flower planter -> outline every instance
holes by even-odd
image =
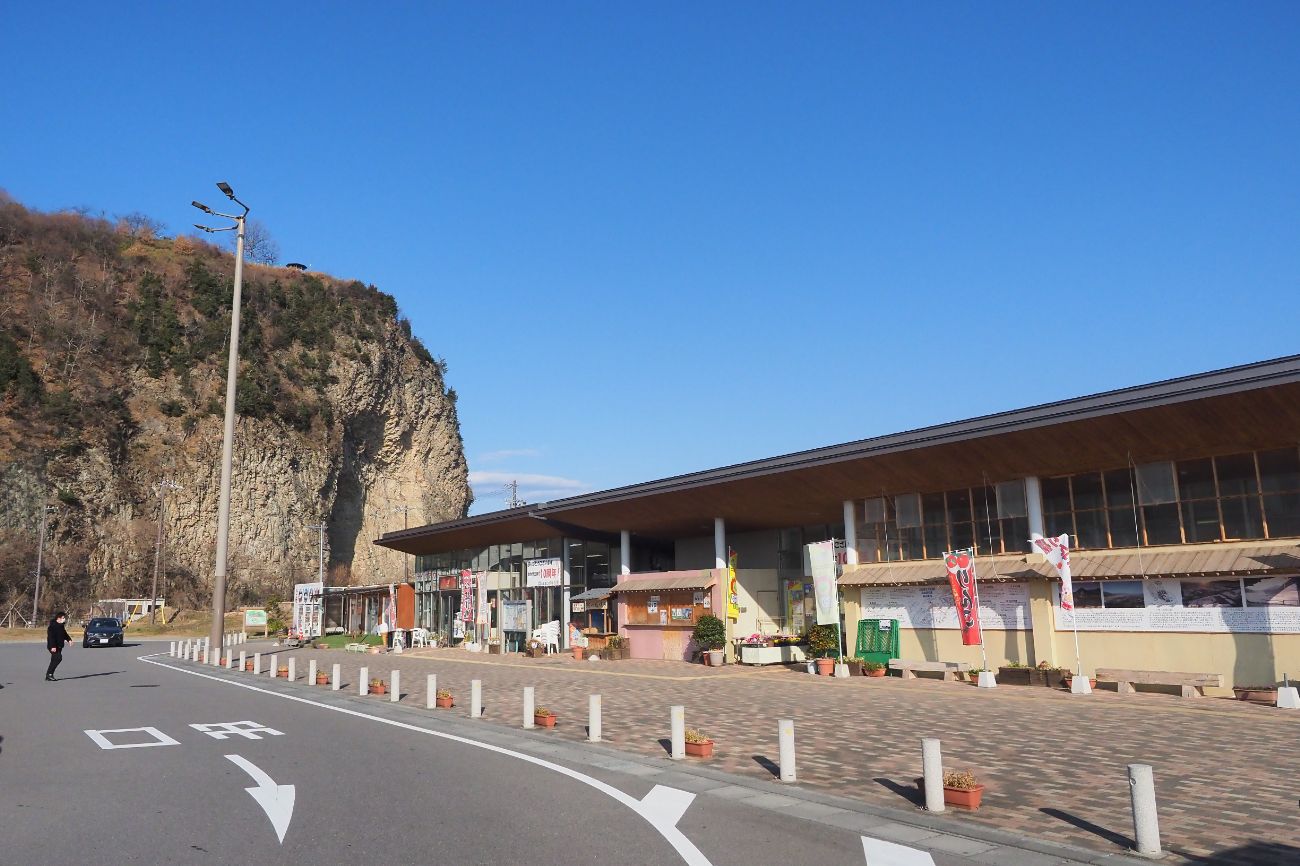
[[[534,724],[540,727],[553,728],[555,725],[558,717],[553,714],[544,716],[538,715],[534,715]]]
[[[725,663],[725,651],[720,649],[711,649],[705,652],[710,666],[723,666]]]
[[[882,678],[887,674],[887,670],[884,668],[873,670],[867,670],[865,673],[866,676],[876,678]]]
[[[321,686],[325,686],[329,684],[329,676],[323,673],[318,673],[316,679],[316,685]]]
[[[253,662],[250,660],[246,660],[244,668],[245,672],[251,672],[254,668]]]
[[[1034,685],[1041,686],[1046,684],[1046,679],[1042,672],[1034,668],[1001,666],[997,670],[997,683],[1004,685],[1014,685],[1027,686]]]
[[[1277,687],[1234,687],[1233,691],[1236,698],[1241,701],[1267,704],[1271,705],[1276,704],[1278,692]]]
[[[386,695],[388,691],[386,685],[382,683],[370,686],[370,691],[372,694],[379,695]]]
[[[437,708],[446,709],[454,707],[454,699],[450,697],[436,697],[435,702]]]
[[[575,660],[581,661],[584,656],[584,651],[583,647],[576,646],[572,648],[573,656]]]
[[[984,785],[977,785],[973,788],[967,789],[944,786],[944,801],[945,805],[975,810],[979,808],[985,787]],[[924,778],[916,778],[917,786],[923,798],[925,793]]]
[[[277,677],[288,678],[288,666],[280,666],[277,671]]]
[[[695,743],[687,741],[684,745],[687,756],[706,758],[712,756],[714,745],[714,741],[708,740],[703,742]]]
[[[831,676],[834,670],[835,660],[831,658],[820,658],[815,660],[817,674],[821,676]]]
[[[529,657],[536,659],[537,658],[543,658],[546,654],[545,648],[543,646],[538,648],[529,648],[528,653]]]
[[[604,660],[624,660],[629,658],[627,647],[611,648],[607,647],[599,652],[600,657]]]
[[[499,644],[488,644],[488,650],[489,654],[496,655],[500,655],[502,652],[502,646]]]

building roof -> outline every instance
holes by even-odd
[[[606,598],[610,596],[612,592],[612,588],[598,588],[588,590],[579,594],[571,596],[571,601],[594,601]]]
[[[710,535],[714,516],[726,519],[729,532],[840,522],[842,500],[909,492],[927,492],[1033,475],[1048,476],[1196,454],[1209,455],[1295,445],[1295,431],[1300,428],[1300,355],[1257,363],[703,471],[385,534],[375,543],[409,553],[434,553],[508,541],[526,541],[558,536],[615,538],[621,529],[649,538],[667,539]]]
[[[1097,580],[1151,577],[1202,577],[1260,575],[1284,572],[1300,573],[1300,545],[1292,539],[1270,542],[1237,542],[1070,552],[1071,573],[1074,580]],[[907,585],[947,582],[947,573],[941,559],[848,565],[837,582],[841,587]],[[1057,578],[1054,570],[1038,553],[976,557],[977,576],[980,581],[1018,581]]]
[[[620,582],[611,590],[616,594],[636,592],[684,590],[703,590],[711,587],[717,582],[717,571],[704,569],[706,570],[666,572],[643,578],[636,578]]]

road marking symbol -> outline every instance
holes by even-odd
[[[269,775],[246,759],[238,755],[224,755],[227,759],[233,762],[252,777],[258,786],[245,789],[261,807],[271,822],[281,844],[291,821],[296,797],[295,785],[277,785]]]
[[[669,826],[675,826],[695,798],[696,794],[662,785],[656,785],[641,801],[645,810]]]
[[[87,730],[83,731],[102,749],[107,750],[150,747],[173,745],[179,745],[179,742],[153,727],[139,727],[135,728],[96,730]],[[104,734],[134,733],[148,733],[154,740],[146,742],[114,744]]]
[[[215,739],[222,740],[226,739],[233,735],[252,740],[262,740],[262,733],[272,736],[284,736],[283,732],[262,725],[253,721],[241,721],[237,722],[202,724],[190,724],[191,728],[202,732]]]
[[[891,842],[861,836],[867,866],[936,866],[931,853]]]

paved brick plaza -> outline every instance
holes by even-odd
[[[355,691],[359,666],[386,680],[393,667],[402,669],[402,703],[424,707],[425,674],[437,673],[439,686],[454,691],[457,708],[435,712],[468,713],[470,679],[483,681],[485,721],[519,726],[523,686],[535,686],[537,702],[560,714],[553,736],[584,740],[588,694],[602,695],[604,740],[617,748],[653,756],[666,756],[669,705],[684,704],[688,726],[701,728],[718,742],[711,766],[744,775],[772,778],[778,717],[796,720],[799,783],[893,808],[908,808],[920,769],[920,737],[942,738],[946,768],[973,768],[988,787],[979,813],[951,813],[955,822],[974,821],[1029,835],[1111,852],[1128,843],[1132,832],[1125,764],[1149,762],[1155,770],[1162,838],[1173,862],[1275,864],[1300,861],[1298,798],[1300,713],[1212,698],[1193,700],[1156,694],[1076,696],[1043,688],[1004,686],[990,692],[962,683],[859,678],[833,680],[779,667],[709,667],[656,661],[577,662],[567,655],[540,659],[472,655],[462,650],[421,650],[398,655],[360,655],[337,651],[295,650],[301,677],[310,658],[343,665],[345,687]]]

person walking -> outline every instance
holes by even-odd
[[[62,660],[62,653],[64,645],[70,643],[71,639],[64,625],[67,616],[65,612],[58,611],[50,622],[47,629],[47,648],[51,656],[45,679],[49,681],[56,681],[54,674],[56,669]]]

